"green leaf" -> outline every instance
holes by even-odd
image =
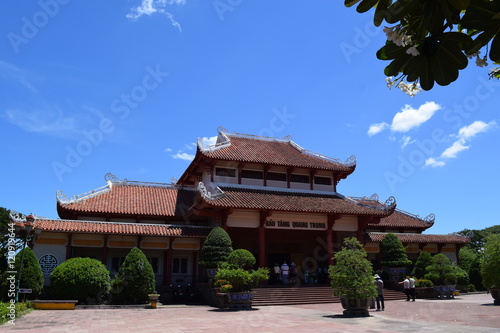
[[[403,70],[410,59],[411,55],[405,54],[395,58],[384,70],[384,74],[387,76],[397,76],[399,72],[403,72]]]
[[[491,44],[491,47],[489,55],[490,59],[495,62],[499,62],[500,60],[500,36],[498,32],[495,38],[493,40]]]
[[[364,0],[357,6],[356,11],[360,13],[363,13],[369,10],[375,6],[378,2],[380,0]]]
[[[455,9],[462,10],[466,9],[469,5],[470,4],[470,0],[448,0],[448,4],[449,2]]]
[[[397,46],[397,45],[390,41],[386,41],[386,44],[382,48],[377,51],[376,55],[379,60],[389,60],[394,59],[399,56],[405,54],[405,48]]]
[[[428,63],[427,65],[423,67],[423,69],[420,74],[420,84],[423,90],[427,90],[425,91],[431,90],[434,84],[434,80],[431,74],[430,70],[430,66]]]
[[[346,7],[350,7],[354,5],[360,1],[362,0],[345,0],[344,4]]]
[[[421,0],[399,0],[394,3],[388,8],[388,15],[386,15],[386,21],[391,24],[395,23],[399,21],[409,13],[411,12],[417,16],[419,11],[414,9],[421,4]]]
[[[387,8],[389,4],[393,0],[380,0],[376,8],[376,10],[374,16],[374,25],[378,27],[382,22],[385,17],[388,16],[389,12],[388,12]]]
[[[476,39],[472,42],[467,50],[467,54],[472,54],[477,52],[478,51],[485,45],[495,36],[496,32],[496,30],[487,30],[489,31],[485,31],[476,37]]]
[[[464,33],[458,32],[447,32],[449,33],[445,33],[438,39],[446,43],[447,43],[451,42],[456,45],[459,49],[464,50],[465,50],[469,47],[472,42],[472,41],[471,37]]]

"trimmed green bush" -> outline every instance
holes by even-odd
[[[43,288],[44,280],[42,271],[39,262],[31,248],[27,247],[17,254],[15,258],[15,270],[19,272],[21,262],[21,258],[24,251],[23,265],[21,273],[20,288],[25,288],[32,289],[32,293],[27,295],[30,298],[34,298],[41,294]]]
[[[21,317],[25,313],[32,308],[32,303],[28,301],[24,302],[19,302],[15,303],[14,308],[11,302],[1,303],[0,301],[0,324],[10,321],[14,322],[15,318]]]
[[[227,260],[228,264],[232,265],[239,268],[248,269],[252,267],[256,264],[256,260],[253,254],[249,251],[245,249],[237,249],[230,253]]]
[[[458,266],[453,266],[449,258],[445,254],[439,253],[432,257],[432,264],[426,268],[427,272],[424,277],[429,280],[430,280],[436,285],[452,285],[456,284],[459,274],[458,269],[457,271]]]
[[[425,268],[432,264],[432,256],[429,252],[425,251],[420,251],[420,253],[418,257],[414,267],[412,271],[412,275],[419,279],[423,279],[423,278],[427,272]]]
[[[256,270],[250,271],[240,268],[231,268],[234,267],[226,263],[221,265],[215,277],[216,282],[216,286],[226,286],[224,290],[226,291],[237,292],[249,291],[256,287],[262,281],[269,279],[269,268],[259,268]]]
[[[220,264],[227,261],[230,254],[233,250],[232,245],[232,241],[229,235],[223,228],[219,227],[215,227],[208,235],[201,250],[199,264],[207,268],[216,268]]]
[[[380,244],[381,248],[380,252],[382,256],[381,264],[386,266],[395,268],[398,267],[406,267],[412,264],[411,260],[409,260],[404,247],[402,243],[397,236],[393,233],[388,233],[384,238]]]
[[[423,279],[419,279],[415,281],[416,287],[421,288],[427,287],[431,287],[433,286],[433,282],[430,280]]]
[[[152,267],[144,253],[139,248],[134,247],[129,253],[120,267],[116,276],[112,283],[112,287],[113,301],[120,303],[144,303],[149,300],[148,295],[155,292],[155,275]]]
[[[334,255],[335,265],[329,267],[329,276],[331,280],[331,285],[335,296],[342,296],[351,299],[365,299],[378,296],[374,282],[372,265],[367,258],[367,254],[362,245],[355,237],[344,239],[344,245],[341,250]]]
[[[110,281],[109,272],[105,266],[99,260],[88,258],[77,257],[67,260],[55,268],[51,274],[51,289],[55,298],[62,299],[75,299],[82,303],[92,304],[101,303],[108,292],[110,288]]]

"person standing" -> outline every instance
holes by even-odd
[[[410,296],[413,302],[414,300],[415,302],[415,289],[416,285],[413,276],[410,276],[409,281],[409,286]]]
[[[406,301],[410,301],[411,296],[410,295],[410,285],[409,276],[407,276],[404,281],[400,282],[399,283],[399,284],[403,284],[404,290],[405,293],[407,298]]]
[[[274,270],[274,280],[277,285],[280,282],[281,278],[281,271],[280,267],[278,263],[275,263],[273,270]]]
[[[281,267],[282,279],[283,284],[288,285],[289,281],[289,267],[285,261],[282,265]]]
[[[385,310],[384,297],[384,285],[383,281],[378,274],[374,275],[375,280],[375,284],[377,289],[377,293],[376,302],[377,310],[375,311],[383,311]]]

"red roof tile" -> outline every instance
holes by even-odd
[[[61,217],[65,217],[64,211],[69,211],[79,213],[134,215],[139,215],[143,217],[182,217],[189,207],[193,204],[197,194],[194,190],[165,186],[153,186],[121,185],[118,183],[114,183],[109,190],[105,190],[91,196],[81,198],[74,202],[70,202],[58,201],[58,210]]]
[[[224,194],[212,200],[205,198],[202,194],[201,196],[209,206],[223,208],[249,209],[318,213],[342,214],[363,215],[371,215],[379,217],[386,216],[392,213],[395,207],[395,203],[391,209],[382,209],[383,205],[379,208],[358,204],[354,201],[335,194],[320,194],[300,192],[269,190],[251,189],[228,187],[220,187]]]
[[[388,216],[381,219],[380,223],[373,225],[367,224],[370,226],[375,226],[378,228],[384,227],[389,228],[413,228],[425,230],[433,225],[433,222],[419,218],[419,217],[399,210],[395,210],[394,213]]]
[[[347,165],[338,160],[333,159],[317,154],[308,152],[290,140],[273,140],[268,138],[250,137],[251,136],[244,137],[235,134],[223,133],[230,139],[230,145],[224,147],[213,151],[198,149],[198,153],[204,156],[212,159],[253,163],[291,167],[297,167],[345,172],[349,174],[353,172],[355,168],[355,160]]]
[[[462,236],[454,235],[445,235],[427,234],[405,233],[394,233],[402,243],[444,243],[467,244],[470,242],[470,239]],[[369,242],[381,242],[387,233],[370,232],[365,234],[365,240]]]
[[[206,237],[212,229],[211,227],[193,226],[170,225],[162,224],[152,224],[96,221],[70,220],[38,219],[36,223],[38,227],[42,228],[42,232],[60,232],[83,233],[108,234],[129,235],[158,236],[193,237]]]

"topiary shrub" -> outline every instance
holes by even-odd
[[[397,236],[393,233],[388,233],[384,238],[381,243],[381,250],[380,250],[382,257],[381,264],[390,267],[406,267],[412,264],[411,260],[409,260],[404,247],[402,243]]]
[[[129,253],[120,267],[116,276],[112,283],[112,287],[113,301],[120,303],[143,303],[148,301],[148,294],[155,293],[155,275],[152,267],[144,253],[139,248],[134,247]]]
[[[224,287],[224,292],[240,292],[249,291],[256,287],[262,281],[269,279],[269,268],[259,268],[256,270],[247,270],[240,268],[235,268],[227,263],[221,265],[215,277],[216,282],[215,286]]]
[[[456,285],[458,276],[457,266],[453,266],[449,258],[445,254],[439,253],[432,257],[432,264],[426,268],[427,272],[424,277],[429,280],[430,280],[436,285]]]
[[[88,258],[82,258],[78,257],[67,260],[55,268],[50,275],[52,293],[56,298],[63,299],[75,299],[82,303],[92,304],[101,303],[108,292],[110,288],[110,281],[109,272],[105,266],[99,260]]]
[[[27,295],[30,299],[35,298],[40,295],[43,289],[44,280],[42,271],[39,263],[36,257],[31,248],[27,247],[17,254],[15,258],[15,271],[19,272],[21,261],[21,257],[24,255],[20,281],[20,288],[25,288],[32,289],[32,293]]]
[[[415,281],[415,283],[416,287],[421,288],[426,288],[433,287],[433,282],[431,280],[423,279],[419,279]]]
[[[432,256],[429,252],[425,251],[420,251],[420,253],[418,257],[414,267],[411,274],[417,278],[419,279],[423,279],[423,278],[427,272],[425,268],[432,264]]]
[[[378,296],[374,282],[372,265],[367,258],[367,254],[362,245],[355,237],[344,239],[344,245],[341,250],[334,255],[335,265],[329,267],[329,276],[331,280],[331,286],[334,292],[334,295],[344,297],[348,299],[366,299]]]
[[[227,261],[230,254],[233,250],[232,245],[232,241],[230,237],[224,229],[220,227],[215,227],[208,235],[201,250],[199,264],[207,268],[216,268],[220,264]]]
[[[245,249],[239,249],[232,251],[229,255],[227,260],[228,264],[229,264],[239,268],[248,269],[252,267],[256,264],[256,260],[253,254],[249,251]]]

